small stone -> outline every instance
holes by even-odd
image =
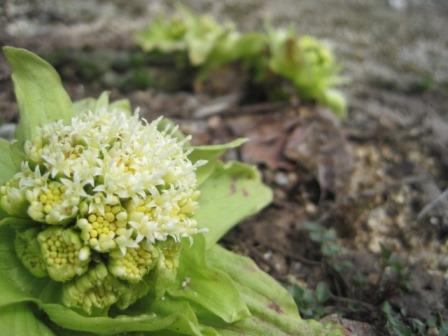
[[[373,285],[377,285],[378,284],[380,279],[380,275],[377,273],[372,273],[368,275],[368,282]]]
[[[444,270],[448,269],[448,256],[444,256],[440,258],[439,263],[439,267]]]
[[[307,213],[308,214],[315,214],[317,211],[317,207],[312,203],[308,203],[305,205],[305,209]]]
[[[397,10],[402,10],[406,9],[408,4],[406,0],[389,0],[389,6]]]
[[[213,129],[218,129],[222,124],[222,119],[218,116],[214,116],[210,118],[209,118],[207,123],[210,128]]]
[[[432,216],[430,219],[430,224],[434,225],[438,225],[439,223],[439,218]]]
[[[266,260],[270,260],[271,259],[273,254],[272,251],[267,251],[267,252],[263,254],[263,258]]]
[[[289,182],[288,175],[282,172],[277,172],[274,177],[275,183],[280,186],[284,187],[288,186]]]
[[[437,328],[435,327],[433,327],[429,329],[428,332],[428,336],[438,336],[439,334],[439,332]]]
[[[275,189],[274,191],[274,195],[276,200],[283,200],[287,198],[287,195],[284,190],[279,189]]]

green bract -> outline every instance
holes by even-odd
[[[14,216],[18,216],[19,217],[25,214],[28,206],[25,193],[19,186],[19,181],[20,179],[17,175],[0,187],[0,204],[3,209],[8,213]]]
[[[223,164],[218,159],[226,150],[240,145],[245,140],[238,140],[226,145],[191,147],[187,138],[165,121],[143,122],[129,110],[129,104],[123,101],[110,103],[106,93],[96,100],[91,98],[72,104],[55,71],[48,63],[26,50],[7,47],[3,50],[12,71],[21,117],[16,142],[0,141],[0,183],[1,187],[0,236],[0,320],[4,335],[112,335],[136,332],[151,335],[340,335],[339,328],[301,320],[293,301],[284,289],[249,260],[219,247],[216,243],[238,221],[258,211],[271,201],[271,191],[263,185],[256,169],[238,162]]]
[[[90,269],[86,274],[78,278],[74,281],[63,287],[62,302],[68,307],[70,307],[82,309],[88,313],[92,313],[92,308],[103,310],[109,307],[113,304],[117,302],[122,292],[125,292],[125,286],[109,273],[108,269],[103,263],[99,263],[95,267]]]
[[[158,17],[146,28],[136,35],[136,41],[144,50],[149,52],[156,51],[165,53],[178,52],[185,52],[192,66],[200,67],[199,79],[205,77],[210,70],[234,62],[239,62],[255,73],[258,80],[270,87],[270,82],[275,76],[287,80],[296,90],[301,99],[308,100],[314,100],[329,107],[339,116],[344,116],[346,111],[346,102],[344,96],[335,87],[343,82],[340,73],[340,68],[329,48],[316,39],[310,36],[297,37],[293,29],[286,30],[269,28],[266,34],[252,33],[241,33],[230,23],[222,25],[209,16],[195,14],[181,6],[177,14],[171,17],[165,16]]]
[[[34,276],[39,277],[43,277],[48,274],[47,269],[45,264],[45,260],[42,256],[41,249],[38,242],[37,237],[39,231],[36,229],[28,229],[23,231],[17,231],[15,238],[15,250],[19,258],[23,264]]]

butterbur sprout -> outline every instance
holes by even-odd
[[[290,295],[271,278],[246,259],[221,248],[215,243],[237,222],[263,208],[273,198],[270,189],[263,185],[256,169],[238,162],[223,164],[218,159],[225,151],[240,145],[243,139],[222,145],[192,147],[188,136],[184,136],[168,121],[161,119],[147,122],[118,103],[110,103],[106,93],[99,98],[72,103],[62,86],[55,70],[45,61],[26,50],[7,47],[3,50],[10,65],[20,111],[20,119],[15,142],[0,141],[0,265],[2,272],[0,283],[0,322],[14,335],[96,334],[107,335],[150,332],[158,334],[207,336],[243,334],[255,336],[272,329],[272,335],[340,335],[339,328],[301,320]]]
[[[14,205],[15,200],[31,219],[42,224],[35,235],[27,235],[29,243],[33,246],[39,243],[43,269],[38,272],[36,266],[30,262],[30,256],[21,257],[23,264],[33,273],[47,273],[52,280],[61,282],[76,281],[65,285],[67,296],[81,301],[83,288],[105,294],[80,306],[90,311],[91,304],[104,309],[118,300],[118,295],[108,287],[121,285],[114,278],[131,283],[138,283],[156,265],[160,253],[167,269],[172,270],[176,267],[175,254],[179,251],[182,238],[190,238],[199,232],[196,221],[193,217],[199,196],[195,171],[199,164],[193,164],[188,158],[187,139],[180,140],[173,136],[170,129],[159,131],[158,126],[160,119],[148,124],[140,120],[138,115],[130,116],[120,111],[109,110],[105,108],[95,113],[88,111],[72,118],[68,124],[56,121],[39,128],[38,136],[25,144],[26,160],[21,169],[4,188],[5,203]],[[5,206],[4,210],[13,216],[19,211],[13,206]],[[21,195],[25,195],[27,203],[24,207]],[[108,282],[107,286],[101,288],[101,281]]]
[[[163,54],[167,56],[177,53],[186,55],[190,65],[198,69],[198,74],[195,80],[196,84],[201,84],[204,79],[213,74],[216,70],[243,63],[245,69],[255,76],[256,82],[267,87],[267,95],[279,91],[283,96],[288,93],[280,87],[272,87],[271,79],[281,80],[287,83],[288,90],[296,93],[301,100],[310,101],[315,101],[330,108],[337,117],[345,117],[347,108],[345,96],[337,87],[347,81],[341,74],[341,67],[328,46],[321,41],[308,35],[298,36],[294,29],[273,28],[268,24],[265,32],[239,32],[233,23],[222,23],[210,16],[197,13],[179,5],[177,11],[163,14],[151,21],[148,26],[137,32],[135,39],[137,44],[146,52],[150,53],[154,52]]]

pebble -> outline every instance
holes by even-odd
[[[429,219],[431,225],[439,225],[439,218],[438,218],[434,216],[430,217],[430,221]]]
[[[287,194],[283,190],[279,189],[274,189],[274,197],[276,201],[285,200],[287,198]]]
[[[209,118],[207,122],[208,126],[212,129],[219,129],[220,125],[221,127],[223,122],[222,120],[223,119],[218,116],[214,116],[210,118]]]
[[[274,179],[277,185],[282,186],[288,186],[289,182],[289,180],[288,175],[282,172],[277,172],[274,177]]]
[[[389,5],[393,8],[397,10],[402,10],[406,9],[408,4],[406,0],[389,0]]]
[[[448,268],[448,256],[444,256],[440,258],[439,263],[439,267],[444,270],[447,270]]]
[[[309,214],[314,214],[316,213],[318,209],[317,209],[316,205],[315,205],[312,203],[307,203],[305,206],[305,211]]]
[[[433,327],[429,329],[428,332],[428,336],[438,336],[439,334],[439,332],[437,328],[435,327]]]
[[[272,251],[268,251],[263,254],[263,258],[266,260],[270,260],[271,259],[273,254]]]

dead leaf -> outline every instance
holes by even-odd
[[[296,113],[290,111],[285,113],[276,113],[268,115],[264,115],[246,116],[229,119],[228,122],[230,129],[238,136],[243,136],[249,138],[249,141],[241,150],[243,161],[254,164],[264,164],[273,169],[279,169],[294,170],[294,165],[285,158],[283,154],[286,143],[288,133],[299,118]]]
[[[347,147],[347,143],[338,123],[328,111],[319,109],[311,111],[301,109],[301,117],[300,121],[288,139],[284,153],[287,158],[311,170],[318,180],[323,193],[330,191],[335,193],[337,197],[346,195],[350,190],[351,179],[353,167],[352,159]]]

